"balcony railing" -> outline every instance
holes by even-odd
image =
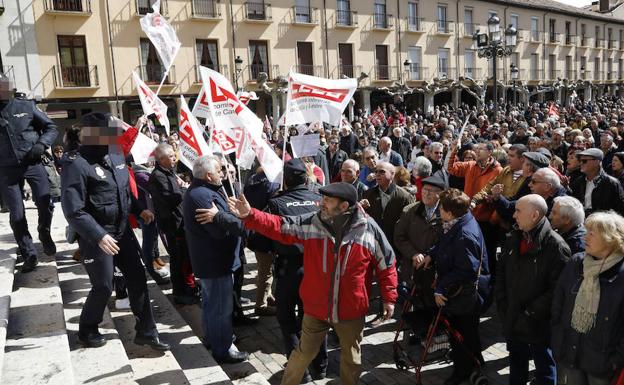
[[[358,24],[358,16],[357,12],[353,11],[345,10],[336,10],[336,26],[341,27],[356,27]]]
[[[384,13],[375,13],[373,16],[373,28],[376,29],[389,29],[393,27],[393,22],[392,24],[393,17],[392,15]]]
[[[319,65],[298,64],[292,67],[295,72],[307,75],[321,77],[322,75],[323,70],[323,66]]]
[[[339,65],[338,68],[338,77],[341,78],[346,77],[351,78],[355,78],[359,76],[362,71],[362,69],[361,65]]]
[[[71,66],[67,67],[61,66],[58,72],[54,71],[55,88],[95,87],[99,87],[99,82],[98,73],[96,64],[89,66]]]
[[[202,81],[200,70],[200,66],[206,67],[211,69],[220,73],[224,76],[228,78],[230,77],[230,73],[228,71],[228,66],[226,65],[212,65],[202,64],[198,65],[193,65],[193,69],[195,76],[194,84],[201,83]]]
[[[529,37],[528,41],[535,43],[540,43],[542,40],[542,32],[541,32],[537,30],[530,30],[528,35]]]
[[[406,19],[406,28],[407,32],[424,32],[424,18],[412,17],[407,16]]]
[[[527,80],[532,81],[540,81],[544,79],[544,70],[540,69],[530,69],[529,72],[530,78]]]
[[[463,26],[463,37],[472,38],[474,34],[479,29],[479,25],[476,23],[464,23]]]
[[[550,44],[557,44],[561,43],[562,39],[562,35],[559,33],[551,33],[549,32],[547,36],[547,43]]]
[[[592,78],[591,71],[589,70],[584,70],[586,71],[581,71],[581,75],[580,78],[584,80],[588,80]]]
[[[50,13],[57,13],[80,14],[91,14],[91,0],[44,0],[45,12]]]
[[[410,69],[407,72],[407,80],[412,81],[419,81],[426,80],[428,77],[428,68],[420,66],[419,64],[414,64],[414,63],[410,65]]]
[[[605,40],[603,39],[596,39],[595,42],[595,48],[604,48],[605,46]]]
[[[319,9],[305,6],[292,6],[293,18],[293,24],[318,24],[318,19],[317,15]]]
[[[576,42],[576,37],[578,36],[572,35],[564,35],[564,44],[567,45],[574,45]]]
[[[469,67],[465,67],[463,73],[464,77],[473,79],[474,80],[481,80],[482,78],[482,70],[481,68]]]
[[[152,7],[156,0],[135,0],[136,11],[137,15],[145,15],[152,12]],[[167,0],[161,0],[160,7],[160,14],[164,15],[168,15],[168,5]]]
[[[443,78],[450,79],[455,79],[456,77],[456,72],[455,68],[448,67],[446,68],[440,68],[438,67],[434,73],[434,77],[436,77],[440,79],[445,79]]]
[[[599,80],[603,80],[604,76],[604,71],[594,71],[594,75],[593,79],[599,81]]]
[[[608,40],[608,49],[616,49],[616,42],[618,41],[614,40]]]
[[[263,72],[267,74],[268,80],[272,80],[279,75],[279,65],[273,65],[271,66],[267,64],[252,64],[247,66],[248,70],[249,81],[257,81],[260,73]]]
[[[266,3],[262,2],[253,2],[249,1],[244,3],[245,9],[245,19],[252,21],[272,21],[271,4]]]
[[[12,66],[3,66],[0,68],[0,72],[4,74],[7,78],[8,77],[11,84],[14,88],[16,88],[15,79],[14,67]]]
[[[159,85],[165,73],[166,68],[159,64],[149,64],[147,65],[141,65],[137,67],[142,80],[149,85]],[[163,84],[175,84],[175,66],[172,65]]]
[[[579,43],[581,47],[588,47],[591,45],[592,39],[584,35],[581,35],[580,37],[580,41]]]
[[[375,65],[374,70],[374,75],[375,75],[374,79],[378,81],[385,81],[394,80],[396,71],[396,66],[386,65]]]
[[[562,71],[560,70],[550,70],[546,72],[547,77],[546,80],[555,80],[562,77]]]
[[[221,14],[216,0],[192,0],[192,16],[196,18],[200,18],[215,19],[220,18]]]
[[[454,30],[454,23],[453,21],[445,20],[436,20],[434,32],[438,34],[452,34]]]
[[[576,80],[577,76],[577,71],[575,70],[567,70],[566,72],[565,70],[566,77],[567,79],[572,80]]]

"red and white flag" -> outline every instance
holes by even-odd
[[[258,100],[259,98],[255,92],[253,91],[249,92],[242,90],[240,90],[237,95],[241,102],[242,102],[246,105],[248,105],[251,100]]]
[[[370,124],[377,125],[381,124],[386,121],[386,119],[385,115],[380,107],[379,107],[368,117],[368,121]]]
[[[340,79],[336,80],[317,77],[291,72],[289,78],[287,97],[285,122],[287,126],[309,123],[319,121],[327,123],[334,126],[340,125],[342,115],[353,95],[357,87],[357,80],[352,78],[348,79]]]
[[[270,181],[277,181],[281,179],[282,171],[282,161],[262,138],[263,122],[237,97],[229,80],[219,73],[206,67],[200,67],[200,72],[202,77],[203,85],[206,90],[207,97],[213,122],[215,126],[225,130],[239,127],[243,127],[246,132],[251,143],[251,146]]]
[[[559,114],[557,106],[556,107],[555,103],[551,103],[548,112],[548,116],[551,117],[552,117],[558,120],[559,118]]]
[[[131,154],[135,163],[138,164],[143,164],[147,163],[153,159],[153,152],[157,145],[157,143],[153,140],[139,131],[138,128],[132,126],[119,119],[113,117],[113,123],[117,127],[121,127],[124,132],[119,136],[118,141],[123,150],[125,156]]]
[[[158,0],[152,5],[153,12],[147,14],[139,20],[142,29],[153,44],[164,67],[168,70],[172,64],[181,46],[174,29],[160,13],[160,0]]]
[[[167,114],[167,106],[141,79],[135,71],[133,71],[133,77],[137,90],[138,95],[141,102],[142,108],[145,115],[155,114],[161,125],[166,128],[165,129],[168,136],[170,132],[170,123]]]
[[[179,130],[180,146],[179,150],[180,160],[184,164],[190,169],[192,169],[194,161],[201,156],[212,154],[203,136],[203,129],[197,120],[192,114],[183,96],[180,96],[181,101],[180,118],[180,126]]]
[[[221,153],[225,155],[235,152],[237,149],[237,144],[236,142],[230,133],[223,129],[214,126],[212,133],[212,139],[219,147]]]

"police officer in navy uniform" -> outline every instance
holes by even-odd
[[[68,223],[79,234],[78,241],[83,263],[91,282],[92,288],[85,302],[80,317],[78,339],[86,347],[98,347],[106,344],[106,339],[98,332],[98,324],[102,321],[103,313],[112,292],[114,266],[118,267],[125,278],[131,308],[136,320],[136,344],[149,346],[156,350],[169,350],[169,345],[160,341],[153,316],[144,269],[141,263],[141,249],[129,224],[128,217],[130,213],[140,217],[148,224],[155,219],[153,213],[143,208],[130,191],[128,170],[121,149],[117,144],[121,121],[113,119],[110,114],[91,113],[82,117],[80,127],[73,127],[67,130],[66,139],[69,148],[75,148],[79,142],[78,149],[65,154],[61,173],[62,207]]]
[[[298,344],[301,336],[301,327],[303,316],[303,307],[299,294],[299,287],[303,278],[303,249],[301,245],[284,245],[274,240],[272,248],[276,256],[274,267],[276,283],[275,297],[277,318],[283,335],[287,358]],[[295,216],[318,211],[321,198],[320,194],[310,191],[306,186],[306,167],[302,160],[297,158],[284,163],[284,182],[285,190],[269,200],[267,207],[268,212],[282,216]],[[327,360],[327,346],[326,340],[312,364],[316,379],[321,379],[326,376]],[[303,384],[312,380],[312,376],[307,371],[302,382]]]
[[[57,127],[46,115],[35,106],[34,102],[20,98],[14,98],[9,79],[0,73],[0,189],[3,205],[7,206],[10,212],[10,224],[20,252],[24,260],[21,270],[22,274],[34,270],[38,262],[36,252],[26,219],[23,199],[20,185],[27,180],[32,190],[33,198],[38,210],[38,234],[45,254],[53,256],[56,252],[56,247],[50,235],[50,227],[54,208],[50,195],[50,186],[47,173],[41,163],[41,157],[47,147],[52,145],[58,134]]]

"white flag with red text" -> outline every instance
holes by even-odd
[[[203,136],[203,128],[192,114],[183,96],[180,96],[181,101],[179,134],[180,142],[179,151],[180,161],[192,170],[194,161],[201,156],[212,154]]]
[[[258,100],[259,98],[255,92],[253,91],[249,92],[244,90],[240,90],[237,94],[237,96],[241,102],[242,102],[246,105],[248,105],[251,100]]]
[[[236,95],[229,80],[219,73],[206,67],[200,67],[200,71],[214,125],[224,130],[240,127],[244,128],[250,141],[251,148],[253,149],[269,180],[275,182],[281,178],[282,170],[282,161],[262,138],[263,123]]]
[[[167,106],[141,79],[135,71],[133,71],[133,78],[137,88],[137,92],[145,115],[155,114],[161,125],[165,127],[168,136],[170,132],[170,123],[167,114]]]
[[[165,68],[169,69],[173,62],[181,46],[174,29],[160,13],[160,0],[158,0],[152,5],[153,12],[147,14],[139,20],[142,29],[153,44],[162,63]]]
[[[341,121],[342,115],[353,95],[357,87],[357,79],[341,79],[335,80],[322,78],[291,72],[290,72],[289,79],[285,117],[285,124],[288,126],[319,121],[327,123],[334,126],[339,126]]]

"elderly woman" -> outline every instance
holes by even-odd
[[[417,201],[421,201],[422,196],[423,180],[428,177],[432,174],[432,166],[431,161],[424,156],[420,156],[414,159],[413,167],[411,170],[411,183],[416,189],[416,194],[415,196]]]
[[[421,254],[413,256],[413,264],[416,269],[434,263],[437,276],[434,292],[435,303],[444,309],[450,323],[464,338],[463,347],[451,338],[452,357],[454,369],[452,376],[445,381],[445,385],[458,385],[467,380],[475,368],[474,357],[483,362],[480,339],[478,329],[480,308],[487,293],[489,282],[488,258],[482,233],[477,222],[469,210],[470,198],[462,191],[452,188],[440,193],[439,202],[440,216],[443,222],[443,232],[436,246],[425,256]]]
[[[561,273],[553,296],[552,309],[552,346],[560,377],[566,385],[609,385],[616,372],[624,367],[624,329],[622,325],[624,310],[624,218],[613,212],[598,212],[589,216],[585,224],[587,229],[585,254],[576,254]]]

